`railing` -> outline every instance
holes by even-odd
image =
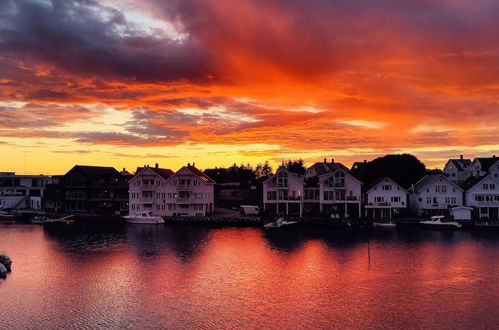
[[[191,197],[178,197],[176,200],[177,203],[189,203],[191,199],[189,198]]]
[[[193,186],[189,184],[179,184],[177,187],[178,190],[191,190]]]
[[[371,206],[389,206],[392,204],[389,202],[369,202],[368,205]]]

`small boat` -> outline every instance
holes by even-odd
[[[140,224],[160,224],[165,222],[163,218],[159,216],[155,216],[150,212],[141,212],[143,213],[138,213],[134,215],[124,216],[125,220],[126,219],[127,223]]]
[[[396,227],[396,223],[389,221],[391,222],[387,222],[375,221],[373,223],[373,227],[386,228],[394,228]]]
[[[11,220],[15,218],[15,215],[6,211],[0,210],[0,219],[9,220]]]
[[[451,221],[445,218],[447,217],[443,216],[433,216],[429,219],[431,220],[426,220],[420,221],[420,224],[426,227],[433,228],[443,228],[454,229],[458,229],[462,227],[462,224],[459,223],[455,221]]]
[[[7,273],[11,271],[12,260],[10,258],[10,257],[3,253],[1,253],[0,256],[0,265],[4,266]]]
[[[287,220],[283,218],[279,218],[274,222],[270,222],[266,224],[264,224],[263,228],[280,228],[280,227],[293,225],[298,223],[297,221],[293,221]]]
[[[42,224],[58,222],[64,222],[68,223],[70,222],[74,222],[74,220],[70,220],[70,218],[74,215],[70,215],[59,218],[55,218],[43,215],[39,215],[34,217],[29,221],[33,224]]]

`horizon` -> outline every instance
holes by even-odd
[[[155,0],[64,1],[60,0],[7,0],[0,4],[0,148],[2,171],[51,175],[65,173],[76,163],[132,169],[155,162],[173,170],[193,161],[201,168],[270,162],[274,170],[282,160],[302,158],[307,165],[330,157],[350,167],[354,161],[371,160],[386,154],[412,153],[429,168],[442,168],[447,160],[463,154],[484,157],[499,155],[499,47],[497,41],[499,3],[487,1],[465,1],[431,0],[422,2],[386,0],[374,3],[366,0],[334,1],[191,0],[166,2]]]

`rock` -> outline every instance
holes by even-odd
[[[0,254],[0,264],[2,264],[6,270],[6,271],[10,272],[11,270],[12,260],[5,254]]]
[[[1,263],[0,264],[0,276],[1,278],[5,278],[7,274],[7,270],[5,266]]]

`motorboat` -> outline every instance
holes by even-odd
[[[274,222],[270,222],[266,224],[264,224],[264,228],[280,228],[280,227],[293,225],[299,223],[296,221],[287,220],[284,218],[279,218]]]
[[[385,222],[381,221],[374,221],[373,223],[373,227],[386,228],[394,228],[396,227],[396,223],[389,221],[387,222],[386,220]]]
[[[143,213],[138,213],[133,215],[125,216],[123,217],[126,219],[127,223],[138,224],[160,224],[165,222],[163,218],[159,216],[155,216],[150,212],[141,212]]]
[[[59,218],[55,218],[44,215],[38,215],[29,220],[33,224],[42,224],[58,222],[64,222],[69,223],[75,221],[70,219],[74,215],[70,215]]]
[[[424,220],[419,222],[421,226],[422,225],[426,227],[433,228],[443,228],[454,229],[458,229],[462,227],[462,224],[459,223],[455,221],[451,221],[449,220],[444,216],[433,216],[428,220]]]

